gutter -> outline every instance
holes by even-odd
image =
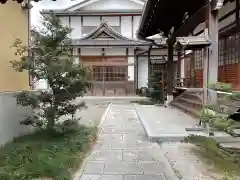
[[[148,11],[149,13],[150,7],[149,9],[152,0],[147,0],[144,5],[142,12],[142,15],[140,19],[140,24],[137,31],[137,38],[141,40],[146,40],[141,34],[143,33],[141,32],[145,24],[145,20],[146,21],[148,15],[149,15]]]
[[[145,4],[143,9],[139,27],[137,31],[137,35],[138,39],[145,40],[146,37],[143,37],[143,32],[142,32],[147,23],[147,22],[149,18],[147,17],[152,16],[153,12],[154,14],[154,9],[160,0],[147,0]],[[153,6],[154,3],[154,8]]]

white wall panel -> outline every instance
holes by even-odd
[[[99,26],[100,24],[100,16],[83,16],[83,26]]]
[[[102,49],[100,48],[82,48],[81,51],[81,55],[84,56],[98,56],[102,55]]]
[[[137,39],[137,35],[136,35],[140,22],[140,20],[141,16],[134,16],[133,19],[133,31],[134,35],[133,33],[133,38]]]
[[[148,85],[148,64],[147,57],[139,57],[138,62],[138,88],[145,87],[149,86]]]
[[[123,10],[130,9],[142,9],[144,5],[138,4],[129,0],[100,0],[94,3],[93,3],[81,8],[81,10],[110,10],[125,9]]]
[[[39,81],[34,83],[34,90],[47,90],[49,86],[48,87],[48,83],[46,79],[40,79]]]
[[[113,17],[115,16],[103,16],[102,19],[106,21],[107,21],[107,23],[111,26],[120,26],[120,17],[118,16]]]
[[[232,14],[232,15],[220,22],[219,21],[218,27],[219,25],[219,29],[220,29],[228,25],[236,20],[236,18],[235,14]]]
[[[68,16],[64,17],[65,16],[60,16],[59,18],[61,23],[62,23],[63,26],[69,26],[67,27],[71,26],[69,24],[69,17]]]
[[[130,16],[122,16],[121,19],[121,34],[126,37],[131,38],[132,38],[132,17]]]
[[[81,26],[82,21],[81,23],[81,17],[79,16],[73,16],[73,18],[72,16],[70,20],[71,24],[71,28],[73,29],[71,34],[71,38],[76,39],[81,38],[82,34],[81,35],[82,31]]]
[[[181,78],[185,78],[185,64],[184,63],[185,59],[182,59],[181,62],[181,72],[180,76]]]
[[[132,57],[128,57],[128,64],[134,64],[134,56],[130,56]]]
[[[12,141],[16,137],[32,133],[36,130],[35,128],[31,126],[21,125],[20,122],[24,120],[26,116],[32,116],[33,114],[33,110],[29,107],[24,107],[17,105],[16,99],[14,96],[18,93],[14,92],[7,92],[5,93],[1,93],[0,96],[0,142],[0,146],[4,145],[8,142]]]
[[[128,68],[128,79],[129,81],[133,81],[134,79],[134,57],[128,57],[128,64],[132,64],[133,65],[129,65]]]
[[[219,11],[218,13],[218,17],[220,18],[225,15],[232,10],[234,10],[236,7],[236,2],[235,1],[231,3],[230,2],[226,3]]]
[[[128,48],[128,55],[133,56],[134,56],[134,48]]]
[[[119,56],[125,56],[126,54],[126,48],[105,48],[105,55],[108,56],[116,56],[114,55]]]

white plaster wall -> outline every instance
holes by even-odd
[[[78,48],[73,48],[73,55],[79,55],[78,52]]]
[[[182,59],[181,62],[181,72],[180,76],[181,78],[185,78],[185,64],[184,63],[185,59]]]
[[[76,39],[81,38],[82,34],[80,33],[82,33],[81,24],[81,17],[79,16],[72,16],[70,20],[71,24],[71,28],[73,29],[71,34],[71,38]]]
[[[140,22],[140,20],[141,16],[134,16],[133,19],[133,29],[134,35],[133,33],[133,38],[137,39],[137,32]]]
[[[60,16],[59,18],[61,23],[62,23],[63,26],[69,26],[67,27],[71,26],[69,24],[69,17],[68,16],[64,17],[66,16]]]
[[[107,23],[111,26],[120,26],[120,17],[118,16],[103,16],[102,19],[106,21],[107,21]]]
[[[128,57],[128,65],[129,63],[128,70],[128,81],[134,81],[134,57],[132,56],[130,57]]]
[[[94,3],[93,3],[81,8],[81,10],[100,10],[98,9],[105,10],[109,10],[114,9],[112,10],[122,9],[126,10],[127,9],[142,9],[143,6],[134,2],[133,2],[130,0],[99,0]]]
[[[43,79],[38,80],[40,81],[34,83],[34,89],[37,90],[47,90],[48,89],[48,85],[47,80]]]
[[[231,3],[229,2],[223,6],[220,10],[218,14],[218,18],[220,18],[225,15],[232,10],[234,10],[236,5],[235,6],[235,2]],[[219,29],[220,29],[225,26],[235,21],[235,14],[232,15],[226,19],[220,22],[219,23]],[[202,23],[200,24],[195,28],[194,33],[195,34],[204,29],[205,27],[205,23]]]
[[[99,26],[100,24],[100,16],[83,16],[83,26]]]
[[[12,92],[10,93],[1,93],[0,96],[0,146],[1,146],[13,140],[13,138],[18,137],[18,136],[28,134],[34,131],[34,127],[21,125],[20,124],[21,121],[24,120],[25,116],[28,116],[32,114],[32,109],[29,107],[25,107],[17,106],[16,100],[13,96],[17,93],[16,92]]]
[[[229,2],[227,3],[219,10],[218,15],[219,18],[225,15],[232,10],[234,10],[236,6],[236,2],[235,1],[231,3]]]
[[[132,17],[130,16],[122,16],[121,19],[121,34],[126,37],[131,38],[132,38]]]
[[[147,57],[139,57],[138,62],[138,88],[144,87],[148,87],[148,64]]]
[[[98,56],[102,55],[102,49],[100,48],[82,48],[81,51],[81,55],[84,56]]]
[[[219,29],[220,29],[228,25],[236,20],[236,18],[235,14],[232,14],[232,15],[220,22],[219,21],[218,27],[219,25]]]
[[[128,48],[128,55],[133,56],[134,56],[134,48]]]
[[[120,55],[125,56],[126,54],[126,48],[105,48],[105,55],[108,56],[122,56]]]

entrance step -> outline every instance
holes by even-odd
[[[209,136],[209,134],[200,128],[196,128],[196,124],[198,123],[198,119],[190,116],[174,108],[167,108],[158,106],[144,105],[134,104],[134,106],[148,138],[151,142],[176,142],[183,141],[186,137],[190,135],[203,136],[207,137],[212,138],[218,142],[223,142],[227,143],[232,142],[240,142],[240,137],[235,138],[224,132],[214,132],[214,136]]]
[[[179,96],[174,99],[170,104],[172,106],[177,108],[186,113],[196,117],[199,117],[203,106],[202,96],[202,92],[203,93],[201,89],[195,88],[197,89],[187,89]]]

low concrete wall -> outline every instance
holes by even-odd
[[[20,125],[20,122],[25,119],[23,118],[27,115],[29,115],[32,113],[32,109],[29,107],[25,107],[17,106],[15,97],[13,96],[17,93],[15,92],[9,92],[5,93],[0,93],[0,146],[1,146],[14,139],[14,137],[17,137],[28,133],[33,132],[34,128],[30,126],[28,126]]]

